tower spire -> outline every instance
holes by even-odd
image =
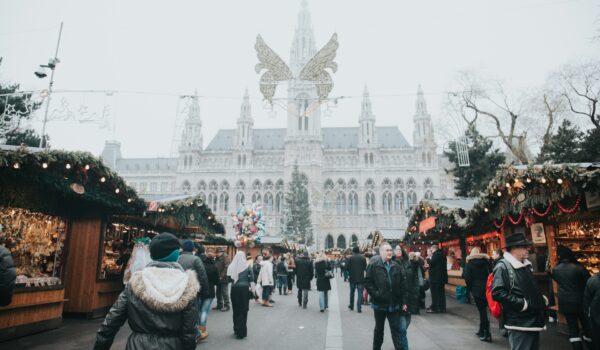
[[[374,119],[374,116],[372,112],[372,107],[369,93],[367,85],[365,84],[364,88],[362,105],[360,119]]]
[[[414,117],[415,119],[430,118],[430,116],[427,110],[426,100],[425,99],[421,84],[418,85],[418,86],[416,102],[415,104],[416,108],[415,116]]]
[[[301,9],[298,15],[298,23],[295,29],[295,33],[290,52],[290,67],[293,73],[297,74],[316,52],[316,47],[311,20],[311,16],[308,10],[308,3],[306,0],[302,0],[301,5]]]
[[[365,83],[363,94],[363,100],[361,106],[361,113],[359,119],[360,128],[359,143],[360,147],[372,147],[377,145],[377,136],[375,124],[375,116],[372,111],[372,107],[369,93],[367,85]]]
[[[236,147],[240,149],[247,149],[252,148],[252,139],[253,119],[251,115],[251,106],[249,100],[248,90],[246,89],[244,94],[243,99],[240,110],[240,116],[237,121],[237,126],[235,138],[236,142]]]

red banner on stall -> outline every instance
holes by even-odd
[[[428,230],[434,228],[436,223],[436,219],[435,215],[430,217],[423,220],[419,223],[419,231],[420,233],[424,233]]]

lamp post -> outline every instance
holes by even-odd
[[[50,68],[51,71],[50,80],[47,92],[47,98],[44,116],[41,136],[40,141],[39,148],[43,148],[47,147],[47,143],[45,141],[46,126],[48,117],[49,107],[54,79],[55,67],[61,61],[57,58],[58,54],[62,32],[63,26],[63,22],[61,22],[60,27],[58,39],[55,53],[54,58],[50,59],[47,65],[40,65],[40,68],[34,74],[39,78],[45,78],[47,75],[46,68]]]

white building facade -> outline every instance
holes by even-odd
[[[150,199],[166,198],[181,195],[201,195],[226,227],[228,236],[232,235],[230,215],[242,203],[261,202],[267,221],[267,233],[272,236],[279,235],[284,220],[286,187],[295,163],[308,179],[314,237],[318,248],[349,247],[353,241],[365,241],[374,230],[381,230],[387,238],[400,238],[407,227],[407,210],[421,199],[453,197],[454,191],[451,175],[446,174],[447,159],[436,154],[434,131],[423,93],[419,85],[415,106],[413,142],[411,146],[396,126],[378,126],[367,88],[364,89],[361,110],[357,112],[357,127],[322,128],[320,109],[314,83],[293,79],[288,86],[288,104],[287,127],[283,129],[255,129],[248,94],[244,95],[235,129],[221,129],[204,148],[199,101],[194,97],[182,134],[178,158],[122,158],[119,142],[108,141],[102,154],[106,163],[114,169],[143,197]],[[304,3],[290,52],[290,69],[296,73],[316,53],[316,47],[309,13]]]

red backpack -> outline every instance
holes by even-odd
[[[492,294],[492,287],[494,275],[492,271],[488,276],[486,284],[486,297],[491,314],[497,319],[499,319],[502,313],[502,305],[497,301],[493,299]],[[507,268],[509,276],[510,284],[510,290],[512,291],[514,284],[515,277],[513,268],[510,264],[505,262],[502,260],[497,263],[503,263]]]

